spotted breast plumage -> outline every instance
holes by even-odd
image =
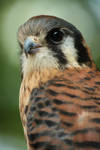
[[[90,50],[87,45],[81,33],[71,24],[62,19],[52,16],[41,15],[41,16],[32,17],[32,18],[22,25],[20,27],[18,31],[18,41],[21,48],[21,63],[22,81],[20,91],[20,113],[25,135],[27,142],[28,150],[100,150],[100,71],[97,69],[95,64],[90,53]]]

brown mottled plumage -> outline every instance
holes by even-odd
[[[87,47],[86,43],[81,34],[74,26],[67,22],[62,19],[56,17],[50,16],[43,16],[37,16],[30,19],[23,25],[19,28],[18,33],[18,41],[21,48],[21,57],[22,77],[22,81],[20,91],[20,113],[25,135],[27,142],[28,150],[100,150],[100,71],[96,67],[92,59],[89,48]]]

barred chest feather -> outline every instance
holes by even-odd
[[[47,69],[42,73],[38,72],[34,72],[25,78],[23,78],[20,91],[20,113],[24,129],[24,133],[25,133],[30,150],[36,149],[35,146],[36,146],[42,150],[39,146],[39,143],[46,141],[51,145],[55,145],[54,149],[64,150],[67,148],[71,148],[75,147],[80,149],[83,145],[84,150],[95,149],[95,147],[100,148],[100,101],[100,73],[94,69],[85,68],[83,69],[67,69],[64,71],[60,72],[56,70],[51,70],[50,73]],[[84,142],[87,145],[84,148]],[[47,132],[48,131],[48,135],[45,135]],[[45,134],[41,135],[41,132]],[[38,136],[41,137],[38,140]],[[64,147],[61,149],[62,145]],[[90,144],[92,141],[92,145]],[[58,148],[60,145],[60,149]],[[34,113],[34,118],[33,116]],[[94,148],[93,146],[94,143]]]
[[[59,70],[54,69],[50,70],[46,69],[47,70],[43,70],[43,72],[35,71],[31,73],[30,73],[24,77],[21,84],[19,97],[20,103],[19,101],[20,114],[23,121],[24,123],[24,118],[23,120],[24,116],[23,118],[25,111],[25,106],[29,104],[30,95],[33,89],[38,88],[43,84],[47,82],[48,80],[52,79],[57,76],[60,76],[61,72],[57,71]]]

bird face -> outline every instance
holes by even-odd
[[[88,49],[82,36],[80,32],[71,24],[62,19],[56,17],[43,15],[41,16],[37,16],[30,19],[19,28],[18,33],[18,41],[21,48],[21,54],[22,70],[23,74],[26,74],[27,72],[31,72],[35,70],[42,70],[47,68],[64,69],[71,67],[78,67],[87,66],[91,67],[92,65],[92,61]]]

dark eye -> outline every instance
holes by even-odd
[[[62,41],[64,34],[61,30],[60,32],[60,29],[54,29],[48,33],[47,39],[55,43],[58,42]]]

